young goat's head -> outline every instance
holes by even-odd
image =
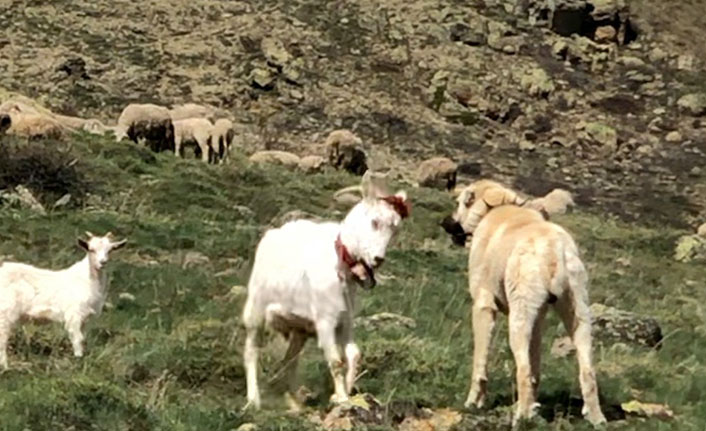
[[[343,242],[353,255],[370,267],[375,268],[381,265],[385,258],[386,248],[396,232],[402,220],[410,214],[410,205],[405,191],[400,191],[395,194],[388,194],[382,182],[383,176],[376,177],[369,170],[363,177],[361,189],[363,198],[348,214],[342,224],[341,231],[341,238]]]
[[[86,232],[88,239],[86,240],[79,238],[77,244],[87,252],[91,266],[97,269],[101,269],[108,261],[109,253],[122,247],[126,244],[127,240],[116,241],[115,242],[111,232],[110,232],[104,236],[96,236],[89,232]]]

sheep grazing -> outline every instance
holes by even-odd
[[[530,418],[535,414],[537,394],[540,376],[540,356],[542,324],[548,305],[552,304],[560,316],[576,347],[579,367],[579,378],[584,401],[583,414],[594,425],[605,423],[606,419],[600,409],[596,379],[592,363],[591,318],[588,300],[586,269],[580,258],[578,249],[570,234],[558,225],[547,221],[539,211],[518,206],[527,202],[514,192],[493,181],[482,180],[468,186],[458,197],[458,207],[451,218],[466,232],[473,235],[469,259],[469,289],[473,301],[472,318],[474,348],[472,378],[466,405],[480,407],[484,404],[487,385],[487,363],[491,337],[498,310],[509,315],[509,341],[515,359],[518,400],[513,423],[524,418]]]
[[[404,218],[410,213],[405,191],[392,195],[371,180],[371,171],[363,175],[363,200],[353,207],[341,223],[330,222],[320,223],[299,219],[267,231],[258,245],[248,286],[248,296],[243,312],[243,320],[246,330],[244,357],[247,385],[247,406],[260,407],[260,398],[257,380],[258,347],[256,343],[258,331],[266,325],[281,333],[289,340],[289,347],[283,361],[284,378],[289,385],[288,400],[294,410],[299,406],[291,395],[298,355],[308,338],[316,336],[327,360],[333,378],[335,390],[331,398],[332,402],[341,402],[347,399],[356,378],[360,352],[352,337],[354,304],[356,286],[371,288],[375,285],[374,270],[382,264],[388,244]]]
[[[229,158],[230,151],[230,147],[234,139],[235,133],[232,121],[222,118],[215,121],[213,128],[212,146],[217,149],[214,161],[218,161],[222,163]]]
[[[526,204],[525,206],[545,211],[547,215],[564,214],[576,205],[570,192],[566,190],[557,188],[558,189],[554,189],[543,197],[534,199]]]
[[[175,139],[175,145],[174,150],[176,155],[184,157],[183,146],[186,144],[192,144],[196,145],[201,154],[201,159],[206,162],[213,162],[216,152],[213,148],[213,137],[214,126],[208,119],[202,118],[188,118],[190,119],[179,120],[174,122]]]
[[[152,104],[131,104],[124,108],[118,119],[117,125],[115,128],[116,140],[119,141],[126,137],[136,143],[144,139],[150,148],[156,152],[171,150],[174,145],[174,128],[170,112],[167,108]]]
[[[83,339],[82,327],[87,317],[93,314],[100,314],[107,294],[107,280],[104,268],[111,251],[116,250],[125,245],[126,240],[114,241],[111,232],[102,237],[87,232],[88,240],[78,239],[78,243],[86,252],[86,257],[68,268],[57,271],[38,268],[27,264],[8,262],[0,263],[0,367],[7,369],[8,363],[6,350],[8,340],[16,322],[21,319],[45,320],[63,322],[72,343],[74,356],[79,357],[83,355]]]
[[[175,105],[170,109],[171,121],[177,121],[192,118],[205,118],[213,121],[217,111],[215,107],[201,105],[193,103],[185,103],[187,104]]]

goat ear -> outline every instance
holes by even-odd
[[[111,243],[111,246],[112,250],[116,250],[121,248],[126,245],[127,241],[127,239],[123,239],[123,240],[116,242]]]
[[[395,196],[399,197],[401,200],[405,202],[408,201],[408,197],[406,191],[402,190],[401,190],[396,193],[395,192]]]
[[[77,241],[78,245],[86,251],[89,251],[89,247],[87,242],[84,240],[80,238],[78,238]]]

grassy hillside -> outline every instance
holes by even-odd
[[[75,238],[87,230],[101,234],[109,230],[130,240],[127,247],[113,255],[108,309],[87,325],[87,356],[80,360],[72,358],[70,345],[60,325],[27,325],[16,331],[10,349],[11,370],[0,375],[0,430],[231,430],[248,421],[258,424],[261,430],[312,429],[306,418],[282,415],[278,398],[265,391],[266,409],[259,413],[241,413],[245,391],[241,357],[243,333],[238,321],[244,297],[231,287],[246,284],[255,245],[266,227],[294,208],[335,220],[344,214],[332,204],[331,193],[360,179],[333,171],[309,176],[279,168],[252,166],[240,156],[227,166],[210,167],[194,160],[178,160],[168,154],[155,155],[137,145],[78,135],[70,143],[2,141],[0,159],[29,168],[1,174],[2,188],[19,181],[29,185],[48,207],[65,192],[73,193],[68,205],[42,215],[12,206],[0,207],[0,256],[53,268],[63,267],[82,257]],[[619,419],[617,404],[632,399],[670,404],[677,416],[672,422],[632,419],[611,422],[608,429],[703,430],[706,425],[706,322],[703,266],[675,263],[670,258],[678,231],[646,228],[579,212],[557,219],[577,236],[592,277],[592,300],[658,318],[666,336],[660,351],[619,344],[598,344],[595,353],[602,403],[609,418]],[[454,248],[437,223],[453,206],[450,196],[428,189],[408,189],[414,204],[413,213],[393,245],[376,290],[361,295],[360,316],[388,310],[417,320],[414,330],[396,329],[357,335],[364,357],[359,390],[372,393],[389,407],[389,424],[378,429],[392,429],[394,412],[411,405],[460,409],[467,390],[471,338],[466,273],[466,250]],[[548,354],[552,339],[563,332],[552,314],[546,329],[541,394],[545,421],[537,429],[584,430],[590,426],[581,420],[578,382],[574,357],[555,359]],[[503,318],[495,341],[490,372],[490,412],[467,412],[458,429],[475,429],[478,417],[504,416],[513,398],[513,365]],[[313,342],[305,351],[300,381],[317,394],[309,407],[314,411],[325,410],[331,386],[325,364]],[[272,341],[264,352],[262,382],[269,380],[283,352],[282,343]],[[46,179],[36,175],[49,157],[59,165]],[[38,146],[53,153],[42,157]],[[479,429],[494,429],[490,421]]]

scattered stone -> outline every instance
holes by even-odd
[[[618,138],[616,130],[609,126],[595,122],[585,124],[584,132],[587,138],[592,142],[613,150],[617,148]]]
[[[136,298],[133,294],[126,292],[120,292],[118,296],[119,300],[125,301],[128,302],[133,302],[137,299]]]
[[[525,139],[521,139],[518,144],[519,150],[524,151],[531,152],[536,150],[536,144],[530,141]]]
[[[615,42],[617,38],[617,30],[612,26],[606,25],[608,26],[601,26],[596,29],[594,38],[596,42],[601,43],[608,43]]]
[[[666,404],[644,403],[636,400],[620,404],[623,412],[637,416],[650,418],[655,417],[664,420],[669,419],[673,419],[674,415],[671,409]]]
[[[258,426],[256,424],[250,423],[245,423],[241,425],[234,431],[256,431],[258,430]]]
[[[323,419],[316,414],[309,418],[312,422],[326,430],[335,431],[340,431],[357,429],[383,425],[385,417],[385,409],[371,394],[358,394],[350,397],[348,401],[334,406],[330,411]]]
[[[302,157],[299,163],[299,168],[306,173],[313,173],[320,172],[325,164],[325,160],[323,157],[314,155]]]
[[[665,60],[669,57],[668,53],[664,50],[658,47],[656,47],[651,50],[648,55],[651,62],[656,63],[656,62],[660,62]]]
[[[453,189],[456,185],[458,165],[450,159],[445,157],[435,157],[424,161],[420,164],[417,173],[417,180],[420,186],[449,190]]]
[[[71,199],[71,194],[67,193],[57,200],[53,205],[54,209],[66,206],[70,201]]]
[[[543,69],[539,68],[535,68],[521,77],[520,86],[532,96],[546,98],[555,90],[555,85],[553,81]]]
[[[706,238],[698,235],[686,235],[681,237],[678,241],[675,250],[674,259],[681,262],[702,261],[706,260]]]
[[[696,61],[694,56],[685,54],[681,55],[677,58],[677,69],[687,71],[694,71],[696,67]]]
[[[682,141],[682,136],[680,132],[676,131],[671,131],[665,136],[665,140],[670,143],[677,143]]]
[[[265,90],[271,90],[275,87],[275,83],[276,77],[274,73],[267,69],[259,68],[254,68],[250,74],[250,78],[251,83],[255,88]]]
[[[186,269],[194,267],[206,265],[210,263],[210,259],[202,253],[195,251],[188,251],[184,256],[182,263],[182,268]]]
[[[615,341],[633,343],[649,347],[657,347],[662,339],[662,330],[655,318],[642,316],[638,314],[595,303],[590,306],[593,318],[592,331],[595,337],[609,341]]]
[[[269,65],[282,69],[292,58],[291,54],[286,49],[283,43],[278,39],[267,37],[262,39],[261,44],[261,49]]]
[[[239,285],[236,285],[232,286],[229,292],[230,295],[235,298],[242,298],[247,296],[247,289],[245,286]]]
[[[677,102],[677,106],[683,111],[691,116],[698,117],[706,115],[706,93],[693,93],[682,96]]]
[[[419,417],[411,416],[406,417],[399,426],[398,431],[451,431],[457,424],[461,422],[463,418],[462,414],[454,410],[447,408],[435,410],[425,408],[420,411]]]
[[[296,155],[290,152],[274,150],[269,150],[265,151],[259,151],[250,156],[249,160],[254,163],[270,164],[279,165],[291,168],[298,167],[300,164],[300,158]]]
[[[382,329],[399,328],[408,329],[412,329],[416,328],[416,321],[412,318],[389,312],[381,312],[374,315],[357,317],[355,320],[355,326],[371,332],[378,331]]]
[[[629,68],[640,68],[645,66],[645,62],[641,59],[637,57],[629,56],[621,56],[617,61],[621,64]]]

